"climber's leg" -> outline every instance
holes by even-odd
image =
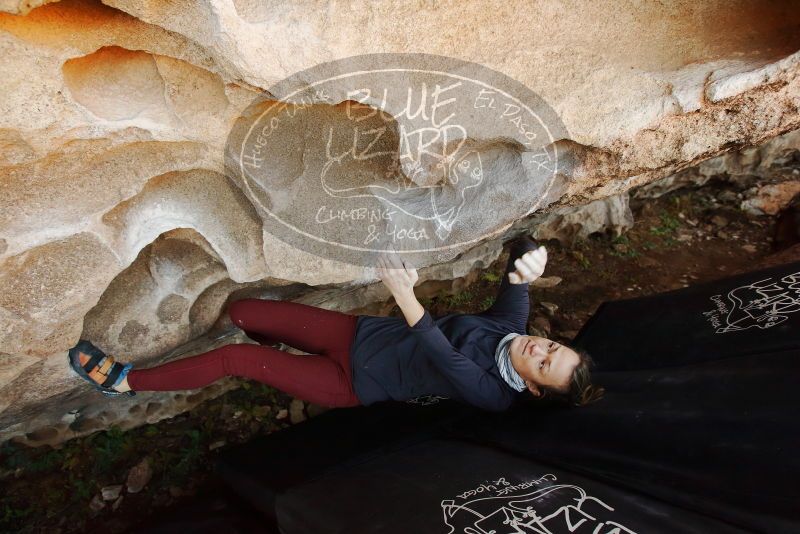
[[[229,307],[229,314],[234,325],[244,330],[256,341],[271,343],[281,342],[304,352],[328,355],[341,351],[350,345],[354,336],[357,316],[290,301],[259,299],[252,298],[233,301]]]
[[[349,363],[349,346],[346,353],[340,354],[336,351],[335,357],[319,355],[292,355],[272,347],[249,344],[230,344],[199,355],[185,358],[147,369],[133,369],[128,373],[127,382],[132,391],[168,391],[200,388],[226,376],[237,376],[252,379],[267,384],[308,402],[330,407],[354,406],[360,404],[353,391]],[[344,367],[337,362],[345,363]]]

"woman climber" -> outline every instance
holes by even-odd
[[[583,351],[542,337],[525,335],[530,306],[527,285],[543,274],[547,258],[547,250],[527,237],[515,240],[495,302],[488,309],[476,314],[453,313],[434,318],[416,299],[413,288],[418,279],[417,271],[396,254],[384,254],[378,259],[377,272],[402,311],[403,317],[353,315],[293,302],[250,298],[232,302],[228,311],[233,323],[260,344],[233,344],[143,370],[117,361],[85,339],[69,350],[69,363],[74,371],[106,395],[133,395],[138,391],[168,391],[200,388],[226,376],[244,377],[267,384],[305,401],[328,407],[367,405],[386,400],[405,401],[427,395],[446,397],[492,411],[506,410],[525,389],[538,398],[547,394],[579,406],[596,399],[600,391],[590,384],[589,367],[592,359]],[[281,342],[308,354],[293,355],[269,345]]]

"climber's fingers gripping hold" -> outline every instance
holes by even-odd
[[[413,292],[413,288],[419,278],[417,271],[410,262],[404,260],[392,247],[385,252],[381,253],[378,259],[377,266],[378,275],[390,291],[395,296],[409,292]]]
[[[543,245],[536,249],[526,252],[513,263],[516,268],[514,272],[509,273],[509,282],[514,284],[529,283],[542,276],[547,262],[547,251]]]

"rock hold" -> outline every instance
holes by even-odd
[[[532,287],[543,288],[550,288],[556,286],[562,282],[562,278],[557,276],[552,276],[550,277],[540,277],[533,281],[531,284]]]
[[[537,316],[531,323],[530,327],[533,334],[540,337],[549,337],[551,330],[551,325],[549,320],[545,317],[541,316]]]
[[[539,303],[546,312],[550,317],[553,317],[559,308],[558,304],[543,301]]]
[[[303,401],[299,399],[293,399],[290,404],[289,411],[290,422],[293,424],[296,424],[306,420],[306,416],[304,413],[305,405]]]
[[[95,514],[99,513],[105,506],[105,502],[100,494],[96,494],[91,500],[89,504],[89,508],[91,513]]]
[[[149,458],[145,458],[129,471],[126,483],[126,488],[128,493],[138,493],[148,484],[153,474],[151,468]]]
[[[121,492],[123,488],[123,485],[113,485],[101,488],[101,496],[104,501],[114,501],[119,497]]]

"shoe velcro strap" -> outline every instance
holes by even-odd
[[[84,370],[88,373],[92,371],[105,356],[101,354],[93,353],[90,357],[88,361],[82,366]]]
[[[106,380],[101,384],[101,386],[109,388],[113,386],[125,366],[117,362],[115,362],[111,371],[107,376]]]
[[[107,375],[115,362],[113,356],[107,356],[106,358],[100,366],[98,370],[100,374]]]

